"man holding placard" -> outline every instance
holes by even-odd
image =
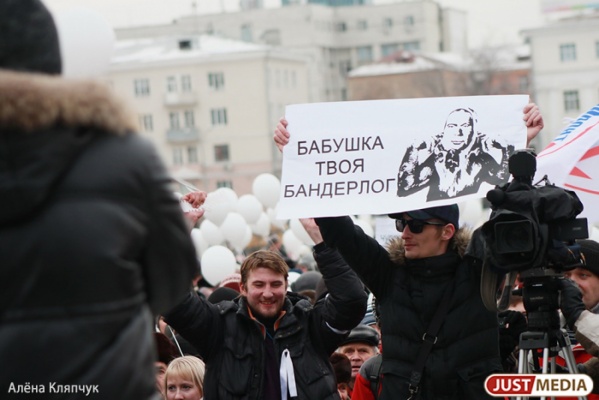
[[[388,214],[395,220],[396,229],[403,234],[389,243],[386,249],[356,226],[350,217],[322,217],[316,219],[326,244],[338,250],[376,297],[381,311],[383,347],[383,385],[379,399],[490,399],[483,386],[487,375],[501,371],[499,352],[498,326],[496,314],[484,308],[480,294],[481,255],[468,252],[470,233],[460,225],[458,205],[450,204]],[[536,105],[531,103],[524,107],[524,119],[527,130],[527,141],[532,140],[543,127],[543,121]],[[290,137],[286,120],[282,119],[276,129],[274,139],[280,150],[288,143]]]

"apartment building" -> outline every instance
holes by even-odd
[[[206,33],[252,43],[266,44],[307,57],[309,61],[309,102],[344,100],[348,98],[346,78],[350,70],[402,50],[465,53],[467,48],[466,25],[466,12],[441,8],[435,1],[422,0],[388,4],[375,5],[356,2],[334,2],[336,6],[329,6],[330,2],[325,1],[320,4],[306,4],[302,2],[290,2],[286,6],[275,9],[250,9],[241,12],[186,16],[166,25],[120,29],[116,34],[120,39],[152,37],[157,35],[172,34]]]
[[[211,191],[219,187],[232,187],[239,194],[251,193],[252,180],[261,173],[280,171],[280,154],[273,144],[272,133],[279,117],[283,115],[285,104],[308,102],[308,86],[307,61],[300,56],[276,50],[269,46],[245,43],[208,35],[187,35],[183,34],[140,39],[118,40],[107,79],[115,91],[133,106],[139,117],[141,133],[152,140],[174,177],[186,180],[202,190]]]
[[[532,71],[534,90],[534,99],[543,112],[545,127],[541,135],[540,148],[543,148],[567,126],[569,120],[577,117],[583,112],[599,103],[599,13],[591,13],[560,20],[536,29],[527,30],[523,32],[530,42],[532,58]]]

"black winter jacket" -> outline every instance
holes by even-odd
[[[169,187],[170,180],[156,152],[149,142],[131,133],[134,126],[122,105],[101,84],[66,80],[45,75],[0,71],[0,361],[0,392],[4,397],[27,384],[57,398],[84,398],[86,393],[66,385],[98,385],[92,399],[147,399],[155,396],[153,324],[152,314],[166,311],[185,297],[197,267],[194,248],[178,202]]]
[[[399,400],[408,398],[408,386],[410,375],[425,333],[446,289],[452,291],[449,310],[438,335],[438,340],[427,359],[420,387],[422,399],[438,400],[445,399],[469,399],[476,400],[489,398],[484,389],[484,380],[491,373],[501,372],[498,339],[498,326],[496,313],[485,310],[480,294],[480,266],[477,260],[463,257],[469,237],[463,230],[457,232],[455,242],[457,247],[440,256],[416,260],[406,260],[400,239],[391,243],[388,251],[367,235],[347,217],[315,219],[327,244],[338,249],[344,258],[358,274],[377,299],[380,308],[383,351],[383,382],[380,400]]]
[[[360,281],[337,252],[325,247],[314,254],[329,292],[328,296],[313,305],[302,296],[289,292],[284,307],[285,313],[274,336],[275,352],[279,360],[283,351],[288,348],[293,363],[298,395],[292,399],[305,400],[322,400],[339,399],[334,373],[329,362],[329,357],[350,330],[358,324],[365,313],[367,296]],[[264,361],[264,335],[257,321],[250,316],[245,298],[241,297],[233,301],[223,301],[214,305],[191,293],[186,300],[165,316],[166,321],[198,349],[207,366],[205,378],[204,400],[263,399]],[[340,333],[333,330],[348,332]]]

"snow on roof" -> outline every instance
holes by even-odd
[[[243,42],[211,35],[192,35],[187,36],[167,36],[163,37],[120,40],[115,43],[115,47],[111,63],[115,65],[126,63],[147,63],[171,60],[204,58],[208,56],[263,51],[270,48],[267,46]]]
[[[489,48],[481,50],[488,54],[471,54],[467,57],[454,53],[420,53],[398,52],[397,54],[388,56],[379,62],[359,67],[350,71],[349,78],[360,77],[401,74],[442,69],[447,70],[460,71],[475,70],[485,62],[492,63],[492,68],[496,70],[509,70],[530,68],[530,48],[527,44],[517,46],[505,46],[498,48]]]

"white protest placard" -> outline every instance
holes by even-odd
[[[507,160],[514,149],[524,148],[526,144],[526,127],[523,120],[523,108],[529,102],[527,95],[479,96],[322,103],[290,105],[286,109],[290,141],[283,151],[283,168],[277,218],[319,217],[358,214],[386,214],[457,202],[482,197],[498,183],[507,182],[510,178],[507,168]]]
[[[575,191],[583,204],[585,210],[578,216],[587,218],[592,223],[599,223],[599,104],[581,115],[560,133],[537,157],[537,171],[535,177],[535,182],[539,180],[546,175],[551,183],[564,188]]]

